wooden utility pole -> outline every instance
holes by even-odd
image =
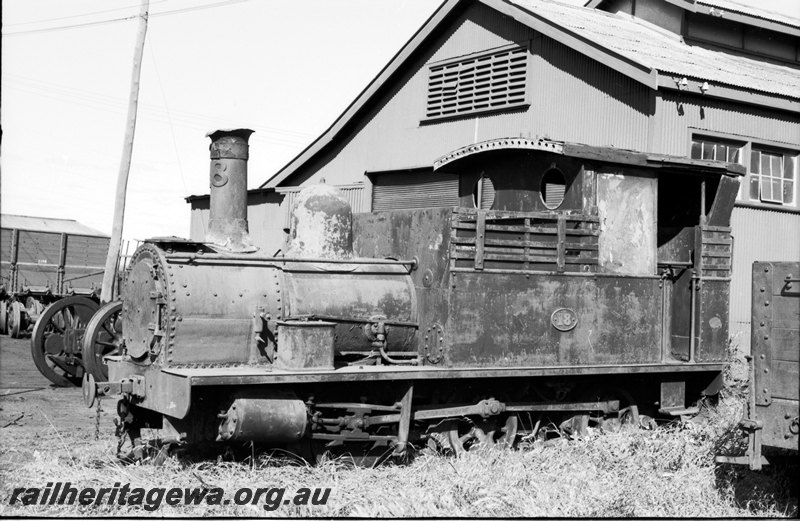
[[[133,65],[127,122],[122,155],[118,175],[111,237],[106,262],[101,292],[101,302],[109,302],[113,297],[113,289],[116,276],[116,269],[121,247],[127,184],[130,169],[136,123],[141,67],[147,27],[149,0],[142,0],[140,9],[138,30]]]

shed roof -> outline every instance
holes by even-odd
[[[71,219],[50,218],[9,214],[2,214],[0,217],[0,226],[3,228],[40,232],[59,233],[64,233],[72,235],[78,235],[102,237],[108,237],[108,235]]]
[[[659,71],[766,93],[800,99],[800,69],[771,63],[761,60],[687,44],[677,35],[637,18],[543,0],[506,0],[516,6],[536,16],[542,17],[603,47],[617,52],[641,64]],[[730,0],[708,0],[721,2]]]
[[[745,24],[759,26],[782,32],[794,34],[800,29],[800,18],[787,13],[776,12],[756,6],[737,0],[663,0],[661,1],[675,5],[691,12],[698,12],[715,16],[721,16],[733,14],[733,18]],[[592,8],[599,8],[610,0],[557,0],[565,3]],[[760,23],[759,21],[767,22],[767,24]]]
[[[691,3],[698,5],[712,7],[723,10],[769,21],[774,22],[796,28],[800,28],[800,16],[793,16],[787,13],[781,13],[769,10],[754,4],[755,2],[746,3],[734,0],[693,0]],[[798,10],[795,14],[800,13]]]
[[[800,69],[689,45],[681,37],[649,23],[624,15],[616,15],[572,4],[541,0],[477,0],[484,4],[654,89],[661,87],[676,88],[659,79],[659,73],[683,76],[758,95],[767,101],[790,99],[789,110],[795,110],[800,99]],[[461,6],[469,4],[469,0],[446,0],[440,7],[327,130],[297,156],[263,184],[261,188],[277,186],[335,139],[413,54],[420,47],[447,22],[449,15]]]

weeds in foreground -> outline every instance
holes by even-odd
[[[539,517],[696,517],[797,516],[797,501],[789,485],[796,467],[770,468],[761,473],[715,465],[714,457],[721,441],[735,424],[728,408],[737,408],[724,398],[717,406],[706,408],[700,422],[675,422],[653,431],[637,430],[606,433],[593,429],[585,439],[576,440],[562,439],[548,445],[537,443],[518,451],[478,450],[454,459],[424,449],[409,465],[386,465],[373,469],[354,467],[342,459],[331,459],[312,467],[280,453],[258,454],[243,461],[192,462],[172,457],[163,466],[121,465],[108,456],[112,447],[78,456],[73,461],[54,452],[34,453],[33,459],[13,473],[2,470],[2,503],[0,515],[84,515],[88,516],[151,515],[140,507],[98,506],[7,506],[7,499],[13,486],[43,486],[48,481],[69,481],[78,486],[108,487],[120,482],[142,487],[222,487],[229,498],[239,487],[286,487],[288,497],[301,487],[320,487],[332,489],[327,505],[283,505],[270,512],[262,504],[230,505],[162,506],[155,514],[169,516],[233,515],[240,516],[352,516],[375,517],[398,516]]]
[[[704,403],[700,415],[692,422],[675,421],[655,430],[625,430],[608,434],[594,428],[585,439],[533,442],[520,451],[475,450],[455,459],[423,448],[409,464],[360,469],[344,458],[326,460],[312,467],[290,455],[279,453],[252,453],[242,461],[193,461],[187,458],[170,457],[164,466],[120,465],[111,455],[117,447],[109,437],[82,453],[70,455],[57,445],[33,451],[32,457],[12,470],[0,467],[0,516],[237,516],[482,517],[793,517],[798,516],[797,463],[778,459],[760,473],[741,467],[714,464],[716,454],[742,454],[745,442],[735,425],[745,412],[747,389],[746,363],[733,346],[724,390],[714,403]],[[152,513],[139,506],[96,505],[82,506],[9,506],[8,500],[14,487],[41,487],[52,481],[70,482],[77,487],[109,487],[116,483],[129,483],[131,487],[223,488],[229,498],[241,487],[286,487],[287,498],[303,487],[331,488],[330,498],[324,506],[284,504],[267,511],[262,503],[242,505],[163,505]]]

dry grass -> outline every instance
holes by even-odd
[[[549,446],[538,441],[518,451],[479,450],[457,458],[438,455],[425,448],[409,465],[387,465],[373,469],[352,467],[343,459],[328,461],[312,468],[287,458],[263,454],[241,462],[191,462],[171,457],[163,467],[118,464],[112,456],[113,440],[107,437],[88,453],[68,455],[62,446],[35,453],[32,459],[14,470],[0,469],[0,516],[263,516],[454,517],[686,517],[797,516],[797,496],[792,484],[797,466],[772,466],[757,474],[741,467],[715,465],[714,456],[722,452],[734,453],[744,445],[734,425],[742,415],[746,383],[733,363],[725,391],[716,407],[706,406],[697,422],[668,424],[655,431],[638,430],[603,433],[595,429],[584,440],[558,440]],[[142,487],[223,487],[228,498],[240,487],[287,487],[287,496],[300,487],[331,487],[329,504],[322,506],[283,505],[270,513],[260,505],[164,506],[152,513],[138,507],[98,506],[7,506],[13,486],[43,486],[48,481],[68,481],[79,487],[107,487],[120,482]]]
[[[751,473],[744,469],[723,470],[712,462],[716,450],[728,434],[711,420],[703,424],[674,424],[655,431],[633,431],[602,434],[596,431],[584,440],[560,440],[551,446],[537,443],[521,451],[482,450],[455,459],[424,451],[408,466],[389,465],[374,469],[354,468],[344,460],[329,461],[315,467],[294,464],[289,460],[262,455],[254,461],[189,463],[172,457],[163,468],[144,465],[121,466],[108,456],[112,448],[109,443],[92,453],[71,458],[56,451],[38,454],[13,474],[2,471],[2,497],[8,498],[13,486],[42,486],[50,480],[69,481],[78,486],[111,486],[115,481],[143,487],[222,487],[229,498],[238,487],[286,487],[289,494],[301,487],[331,487],[330,501],[324,506],[282,506],[273,512],[264,511],[262,505],[164,506],[152,514],[170,516],[230,515],[239,516],[298,516],[421,517],[425,516],[626,517],[690,517],[791,516],[797,514],[797,504],[773,487],[780,487],[781,476]],[[153,515],[136,507],[99,506],[19,507],[1,505],[0,515],[48,516],[52,515],[87,516]],[[740,499],[742,480],[749,480],[746,500]]]

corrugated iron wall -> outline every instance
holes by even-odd
[[[312,182],[324,176],[332,185],[362,181],[364,172],[430,167],[435,159],[462,146],[494,138],[514,136],[537,137],[621,148],[643,149],[647,142],[648,115],[651,110],[652,93],[646,87],[607,67],[580,54],[481,4],[473,4],[455,23],[416,58],[407,69],[388,85],[376,104],[368,109],[347,138],[309,164],[297,179],[286,180],[292,184]],[[529,84],[530,108],[444,121],[424,122],[429,63],[501,46],[530,40],[532,53],[529,65]]]
[[[248,193],[247,213],[249,234],[254,244],[263,250],[264,254],[271,255],[283,246],[285,235],[282,229],[284,216],[282,212],[281,202],[283,195],[275,193]],[[190,226],[190,240],[201,242],[204,240],[209,218],[209,198],[192,200],[192,206]]]
[[[741,136],[747,141],[754,140],[776,141],[800,146],[800,116],[758,107],[690,96],[660,92],[656,99],[656,113],[651,130],[651,143],[648,151],[681,156],[687,156],[689,152],[689,144],[692,132],[703,130]]]
[[[530,112],[529,126],[538,135],[558,140],[636,150],[645,150],[647,146],[648,118],[652,94],[649,88],[597,61],[589,59],[576,51],[550,38],[540,37],[534,41],[534,60],[533,103]]]
[[[800,257],[800,214],[775,211],[745,207],[738,207],[734,209],[731,223],[734,237],[733,268],[730,308],[731,316],[731,337],[749,352],[750,339],[751,291],[751,275],[752,263],[756,261],[797,261]]]

